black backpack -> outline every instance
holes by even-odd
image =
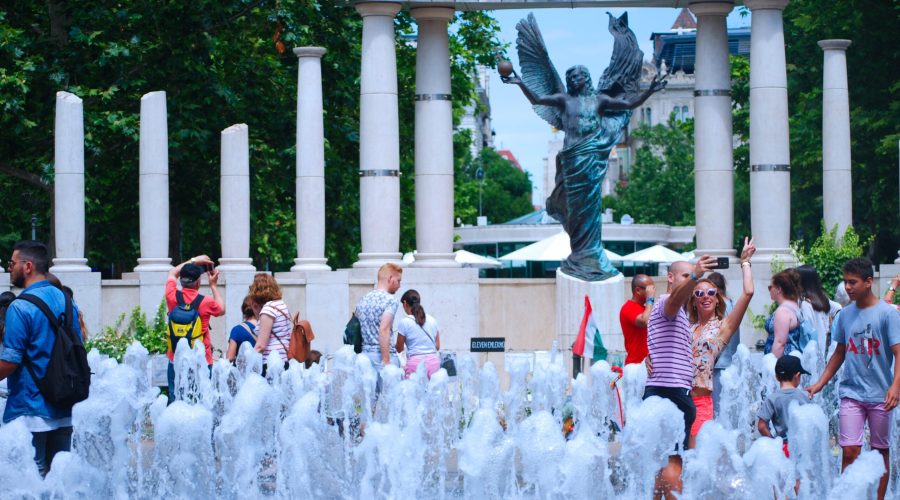
[[[62,407],[69,407],[88,398],[90,385],[91,374],[87,359],[86,351],[81,339],[74,333],[74,324],[75,320],[72,299],[64,292],[65,312],[57,318],[43,300],[32,294],[21,294],[18,298],[31,303],[40,309],[47,318],[55,337],[48,364],[43,379],[37,379],[32,364],[26,357],[25,365],[45,400],[52,405]]]
[[[361,324],[358,318],[354,312],[347,324],[345,328],[343,343],[354,346],[354,350],[357,354],[362,352],[362,341]]]

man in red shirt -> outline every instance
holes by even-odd
[[[626,301],[620,311],[620,323],[623,331],[625,347],[627,354],[625,364],[640,363],[648,356],[647,333],[647,325],[655,300],[655,286],[653,281],[648,275],[638,274],[633,277],[631,284],[632,298]]]
[[[180,282],[184,302],[189,304],[195,300],[199,292],[202,274],[208,270],[209,278],[209,286],[212,292],[212,297],[204,296],[198,308],[200,318],[207,363],[211,366],[213,362],[209,324],[210,317],[219,317],[225,314],[224,300],[219,291],[217,285],[219,274],[218,270],[213,269],[214,263],[207,255],[200,255],[180,264],[169,271],[165,289],[165,295],[168,313],[172,311],[177,305],[176,291]],[[169,360],[168,371],[169,405],[174,401],[174,352],[170,350],[167,354]]]

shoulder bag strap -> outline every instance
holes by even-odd
[[[175,294],[176,298],[177,306],[181,306],[185,305],[183,293],[181,290],[176,290]]]
[[[274,329],[275,324],[273,318],[273,326],[272,331],[270,335],[275,337],[277,341],[281,344],[285,351],[285,355],[288,356],[289,352],[289,348],[278,335],[275,334]],[[293,323],[289,314],[285,311],[279,310],[282,316],[286,317],[286,318],[291,326],[291,333],[293,330]]]
[[[59,330],[60,323],[58,319],[49,308],[45,301],[34,295],[30,294],[20,294],[16,299],[21,299],[34,305],[45,315],[49,322],[55,336]],[[25,365],[33,381],[37,384],[38,380],[33,369],[33,365],[28,358],[27,353],[23,353],[23,361],[29,361]],[[72,300],[63,292],[65,304],[65,314],[71,321],[72,309]]]
[[[432,341],[432,343],[434,346],[436,352],[438,350],[436,344],[436,339],[431,337],[430,335],[424,327],[423,325],[419,325],[415,320],[413,317],[413,322],[425,333],[427,338]]]
[[[257,336],[252,329],[248,326],[246,320],[239,325],[241,326],[251,335],[254,340],[257,339]]]

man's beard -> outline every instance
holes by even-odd
[[[24,275],[20,274],[12,274],[11,277],[11,282],[14,287],[20,288],[24,288],[25,283],[25,279]]]

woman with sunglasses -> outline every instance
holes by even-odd
[[[713,393],[713,373],[716,362],[723,349],[738,329],[754,293],[754,289],[750,260],[756,250],[753,240],[745,238],[743,250],[740,256],[743,288],[743,292],[737,299],[731,312],[725,315],[726,299],[723,291],[718,289],[710,279],[700,279],[694,287],[692,299],[688,307],[688,316],[693,334],[692,349],[694,368],[694,377],[691,395],[697,409],[696,418],[691,428],[688,444],[688,448],[694,448],[696,437],[703,424],[714,418]]]

